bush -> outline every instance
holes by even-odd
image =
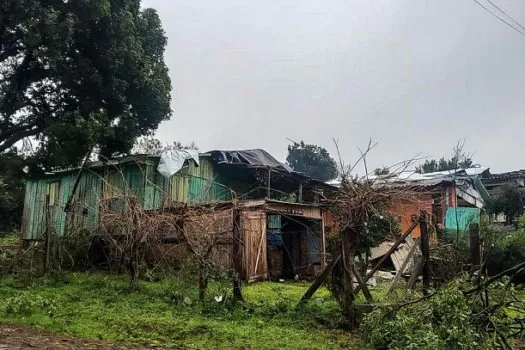
[[[55,300],[46,298],[39,295],[34,295],[30,293],[24,292],[14,296],[6,299],[5,303],[4,312],[11,315],[30,315],[36,312],[40,312],[43,310],[45,310],[47,314],[51,316],[55,313],[58,308],[58,304]]]
[[[464,237],[457,240],[455,236],[443,235],[443,236],[436,245],[432,248],[431,257],[432,257],[431,264],[432,279],[433,281],[442,283],[450,281],[455,278],[465,270],[465,266],[469,261],[470,257],[470,253],[466,239]]]
[[[525,228],[521,228],[517,231],[509,234],[504,237],[495,243],[488,255],[487,260],[487,268],[490,275],[494,275],[525,261]],[[525,273],[523,272],[515,277],[514,282],[524,284],[525,282]]]
[[[484,306],[475,295],[467,296],[463,293],[465,287],[473,287],[468,283],[460,279],[447,284],[442,289],[427,299],[402,306],[390,306],[382,309],[378,308],[365,316],[361,328],[364,339],[367,343],[377,349],[414,349],[418,348],[429,349],[491,349],[499,346],[495,342],[499,339],[494,336],[494,329],[506,335],[505,330],[511,330],[507,327],[512,323],[512,319],[501,309],[495,308],[493,313],[488,314]],[[494,299],[504,294],[503,290],[513,289],[504,283],[496,283],[489,290]]]

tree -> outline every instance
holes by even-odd
[[[178,141],[174,141],[170,144],[164,144],[158,139],[151,136],[145,136],[137,139],[130,153],[133,154],[141,154],[160,155],[164,151],[168,150],[187,149],[199,149],[194,142],[188,145],[184,145]]]
[[[20,228],[22,217],[24,201],[24,180],[26,176],[22,169],[23,169],[25,162],[22,156],[13,151],[0,154],[0,234],[8,233]]]
[[[316,145],[306,144],[302,141],[300,142],[294,142],[288,146],[288,155],[286,159],[289,166],[296,171],[301,172],[317,180],[326,181],[333,179],[337,176],[338,172],[337,165],[334,159],[329,154],[325,148]]]
[[[443,157],[438,160],[435,159],[427,160],[421,165],[416,167],[416,172],[421,173],[428,173],[442,171],[448,171],[473,167],[475,165],[472,159],[472,154],[466,153],[463,150],[464,142],[458,142],[458,144],[453,148],[453,152],[451,158],[447,159]]]
[[[45,166],[77,163],[95,145],[105,157],[129,151],[137,137],[151,133],[164,120],[170,117],[171,83],[163,57],[167,41],[157,13],[152,9],[140,9],[140,0],[92,0],[78,1],[56,0],[4,0],[0,6],[0,153],[8,150],[23,138],[32,137],[38,141],[36,154]]]
[[[510,224],[512,219],[518,217],[524,213],[524,207],[525,203],[524,196],[516,184],[506,183],[508,184],[503,185],[500,193],[494,196],[487,204],[487,210],[491,213],[496,215],[501,213],[505,214],[507,219],[507,223]]]

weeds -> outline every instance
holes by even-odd
[[[140,343],[200,349],[208,348],[299,349],[320,349],[351,348],[357,344],[356,338],[337,328],[340,315],[337,304],[326,289],[320,290],[318,295],[299,313],[294,311],[295,304],[308,286],[303,283],[277,283],[265,282],[247,285],[244,289],[246,302],[233,302],[233,298],[227,296],[218,302],[215,298],[221,295],[222,286],[215,282],[210,282],[206,300],[198,302],[198,289],[193,281],[180,278],[165,278],[155,282],[141,282],[136,292],[129,292],[129,280],[124,276],[114,276],[98,274],[70,273],[65,279],[63,275],[36,279],[29,284],[9,276],[0,280],[0,293],[4,296],[0,301],[3,319],[10,322],[37,326],[46,330],[89,338],[128,343]]]

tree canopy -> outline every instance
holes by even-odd
[[[421,165],[416,168],[416,172],[423,173],[429,173],[441,171],[457,170],[458,169],[470,168],[475,165],[472,159],[472,155],[463,151],[463,143],[458,143],[453,149],[452,157],[448,158],[442,157],[438,160],[434,159],[427,160]]]
[[[24,138],[31,137],[39,142],[35,153],[52,165],[77,163],[91,147],[97,147],[104,156],[130,151],[137,137],[150,134],[164,120],[170,117],[171,83],[163,57],[167,41],[157,13],[152,9],[141,9],[139,0],[91,0],[79,1],[57,0],[4,0],[0,6],[0,152],[7,151]]]
[[[23,210],[25,190],[24,189],[24,180],[26,176],[23,170],[24,164],[24,158],[14,150],[9,152],[0,153],[0,235],[4,233],[9,233],[16,229],[20,228]]]
[[[500,192],[493,197],[487,204],[487,209],[490,213],[497,214],[503,213],[507,218],[510,224],[510,220],[523,214],[524,210],[525,201],[524,195],[517,185],[512,183],[508,183],[503,185]]]
[[[193,141],[190,145],[185,145],[178,141],[174,141],[170,144],[164,144],[158,139],[154,137],[150,136],[146,136],[140,138],[136,140],[135,144],[131,151],[131,154],[141,154],[160,155],[164,151],[168,150],[187,149],[199,149]]]
[[[301,172],[317,180],[326,181],[333,179],[337,176],[338,172],[337,165],[334,159],[329,154],[325,148],[316,145],[306,144],[302,141],[300,142],[294,142],[288,146],[288,155],[286,159],[289,166],[296,171]]]

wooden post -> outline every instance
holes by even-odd
[[[321,265],[321,269],[325,270],[326,264],[326,242],[325,221],[325,216],[326,212],[323,212],[321,216]]]
[[[50,255],[51,249],[50,251],[51,243],[51,226],[49,208],[50,198],[48,193],[45,198],[45,233],[45,246],[44,269],[44,273],[48,273],[49,272],[50,264]]]
[[[423,280],[424,294],[427,295],[430,284],[430,255],[429,238],[428,229],[425,212],[421,211],[419,223],[420,224],[421,240],[421,248],[423,263]]]
[[[75,178],[75,179],[72,190],[68,198],[64,207],[64,211],[69,214],[71,207],[71,203],[73,199],[79,184],[81,174],[84,167],[88,161],[91,154],[93,150],[93,146],[88,152],[85,157],[77,174]]]
[[[471,223],[469,226],[470,249],[471,257],[471,263],[475,266],[479,266],[481,263],[480,240],[480,228],[478,223]]]
[[[356,228],[347,228],[342,233],[342,261],[341,261],[343,277],[343,301],[342,312],[346,319],[353,322],[355,318],[354,311],[354,306],[355,294],[353,284],[353,273],[352,273],[354,262],[354,251],[359,235],[359,230]]]
[[[241,288],[242,264],[242,246],[241,223],[240,214],[238,210],[233,210],[233,245],[232,250],[234,270],[233,283],[233,295],[235,300],[242,301],[243,299]]]
[[[298,202],[301,203],[303,202],[303,184],[301,181],[299,185],[298,198]]]
[[[318,289],[327,278],[333,269],[340,259],[342,257],[339,255],[333,259],[326,267],[323,271],[316,279],[309,288],[300,300],[296,308],[298,309],[307,302]]]
[[[352,271],[356,278],[356,279],[362,290],[368,303],[372,303],[373,299],[371,294],[362,277],[358,270],[353,263],[352,267]]]
[[[267,183],[267,199],[270,199],[271,197],[271,168],[268,168]]]

